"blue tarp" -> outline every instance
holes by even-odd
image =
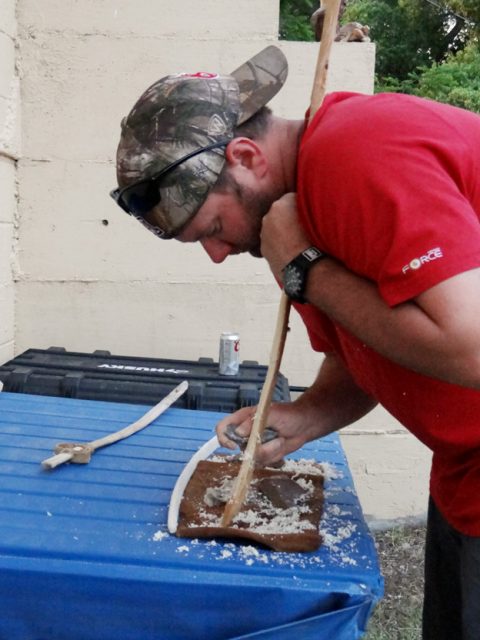
[[[273,552],[244,543],[183,539],[168,535],[166,524],[168,503],[175,480],[194,451],[213,435],[220,413],[170,409],[139,434],[95,453],[89,465],[65,465],[49,472],[42,470],[40,462],[51,455],[56,442],[88,441],[118,430],[145,414],[145,406],[6,393],[0,395],[0,640],[228,640],[248,638],[284,640],[356,639],[362,636],[372,609],[383,588],[373,541],[364,521],[343,451],[336,434],[306,446],[291,457],[314,459],[327,465],[326,499],[321,528],[325,541],[317,552],[302,554]]]

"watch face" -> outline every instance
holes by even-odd
[[[284,275],[284,288],[286,293],[290,296],[296,296],[300,295],[302,291],[303,279],[303,275],[301,269],[294,265],[290,264],[285,268]]]

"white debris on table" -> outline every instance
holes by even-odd
[[[315,566],[321,567],[335,565],[344,567],[358,564],[353,555],[367,565],[373,561],[366,556],[358,557],[358,550],[352,537],[359,527],[356,523],[345,524],[345,516],[350,513],[348,505],[329,504],[326,500],[319,531],[323,539],[320,552],[302,553],[287,553],[268,550],[251,545],[191,539],[189,545],[179,544],[176,550],[182,555],[195,554],[196,559],[206,558],[221,561],[241,561],[247,566],[258,564],[270,564],[295,570]],[[343,472],[336,465],[329,463],[319,463],[314,460],[297,460],[287,459],[282,469],[290,472],[295,469],[298,473],[324,475],[326,485],[325,496],[337,495],[342,492],[351,494],[356,492],[350,487],[328,488],[330,481],[343,478]],[[172,540],[181,541],[165,531],[160,530],[153,535],[152,540],[156,542]],[[225,462],[225,456],[215,456],[210,459],[217,462]]]

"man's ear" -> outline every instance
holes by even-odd
[[[245,170],[252,171],[257,178],[262,178],[266,174],[268,167],[267,159],[261,147],[254,141],[245,137],[236,137],[227,146],[225,154],[227,161],[232,170]]]

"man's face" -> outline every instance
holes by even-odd
[[[236,182],[231,181],[224,189],[211,192],[204,203],[195,216],[176,239],[182,242],[200,242],[212,261],[216,263],[222,263],[228,256],[247,252],[256,257],[261,257],[260,246],[260,235],[263,217],[269,210],[273,200],[265,194],[257,193],[250,187],[240,185]]]

